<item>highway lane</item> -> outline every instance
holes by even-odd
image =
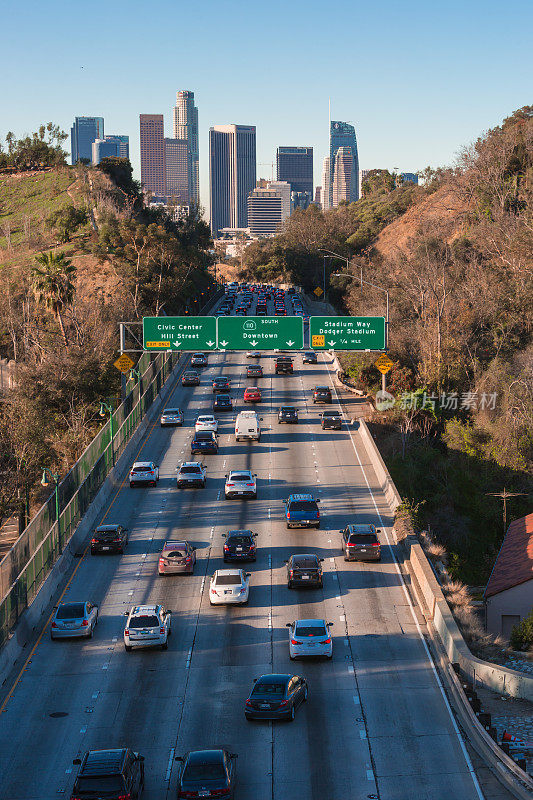
[[[260,409],[267,430],[259,443],[235,443],[232,421],[221,414],[220,454],[207,457],[208,479],[206,490],[176,490],[174,480],[176,464],[189,456],[191,425],[198,413],[211,409],[212,395],[207,380],[218,374],[230,374],[242,399],[246,361],[243,353],[211,355],[199,390],[177,387],[172,401],[185,409],[186,425],[183,429],[152,429],[143,442],[142,458],[153,458],[161,467],[161,481],[156,489],[121,489],[105,519],[123,521],[130,529],[130,543],[125,557],[84,557],[66,596],[73,599],[87,597],[100,604],[100,622],[92,642],[53,642],[44,637],[0,720],[0,797],[15,800],[68,796],[75,775],[72,759],[87,749],[128,744],[146,756],[146,798],[174,797],[177,773],[172,757],[188,749],[222,743],[239,753],[237,798],[366,798],[378,789],[381,799],[479,797],[388,548],[381,564],[346,564],[340,555],[338,528],[354,519],[391,522],[383,496],[375,489],[373,501],[348,431],[321,431],[318,425],[319,408],[309,403],[312,384],[327,382],[327,365],[303,366],[297,355],[295,376],[273,376],[273,355],[262,360],[266,376],[256,382],[266,390]],[[209,606],[208,578],[222,563],[222,532],[245,526],[258,532],[259,560],[250,566],[252,586],[249,605],[237,609]],[[255,676],[274,670],[306,675],[310,686],[309,699],[292,724],[246,723],[242,706]],[[124,609],[141,602],[161,602],[174,611],[169,650],[125,653],[123,646]],[[334,622],[334,657],[331,663],[289,661],[286,622],[300,616],[324,617]],[[283,560],[292,553],[311,550],[325,558],[324,591],[288,591]],[[199,549],[195,576],[157,577],[157,559],[164,539],[179,535],[191,539]],[[321,530],[286,530],[281,499],[297,489],[314,491],[322,497]],[[222,501],[225,471],[246,466],[258,473],[258,501]],[[300,426],[278,426],[274,412],[280,404],[294,402],[302,412]],[[376,481],[357,431],[352,436],[371,488]]]

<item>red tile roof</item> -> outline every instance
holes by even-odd
[[[485,590],[484,597],[489,597],[533,579],[533,513],[510,523]],[[533,588],[532,590],[532,607],[533,605]]]

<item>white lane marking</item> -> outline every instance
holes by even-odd
[[[348,639],[344,639],[344,646],[348,647],[349,645],[349,641]]]
[[[214,535],[214,530],[212,529],[210,533],[210,540],[212,540]]]
[[[329,558],[330,563],[334,563],[334,558],[332,557]]]
[[[167,783],[170,779],[170,776],[172,768],[173,758],[174,758],[175,748],[171,748],[170,751],[169,758],[165,780]]]
[[[360,705],[360,697],[357,695],[353,695],[353,700],[355,705]]]
[[[372,770],[367,769],[366,772],[367,776],[367,780],[372,781],[374,781],[374,774]]]
[[[72,772],[72,768],[69,768],[65,770],[65,774],[71,774]]]
[[[360,737],[362,740],[367,738],[366,730],[362,729],[360,729],[359,732]]]
[[[272,613],[270,610],[268,617],[268,629],[271,630],[272,630]]]
[[[112,640],[113,643],[116,643],[118,641],[118,637],[113,637]],[[94,694],[93,697],[97,697],[98,692],[95,696]]]
[[[92,695],[92,699],[96,699],[98,697],[99,693],[99,691],[98,691],[93,694]],[[113,640],[116,641],[116,639]]]
[[[80,728],[80,734],[82,734],[86,733],[87,728],[86,730],[86,728],[82,728],[81,730]]]
[[[105,670],[109,669],[108,668],[108,664],[104,664],[103,666],[102,664],[102,669]]]
[[[186,665],[186,669],[189,669],[190,667],[191,658],[192,654],[192,647],[190,647],[188,652]]]
[[[202,578],[200,590],[200,594],[202,594],[204,589],[205,583],[205,576],[203,577]]]
[[[344,614],[343,614],[339,616],[339,619],[342,623],[346,619]]]
[[[217,494],[217,500],[221,499],[220,498],[221,491],[219,490]]]
[[[131,590],[128,594],[128,596],[132,596],[134,592],[132,591]]]
[[[485,800],[469,755],[458,727],[450,705],[430,652],[423,635],[415,613],[413,605],[405,584],[404,578],[397,561],[387,532],[378,509],[377,504],[362,463],[351,431],[349,430],[349,435],[359,467],[360,468],[382,529],[385,535],[392,558],[415,625],[421,642],[450,718],[452,726],[459,742],[465,761],[477,794],[480,800]],[[340,400],[328,367],[329,378],[339,406]]]
[[[272,509],[268,508],[268,516],[269,520],[271,516],[271,510]]]

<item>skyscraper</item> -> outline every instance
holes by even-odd
[[[290,184],[293,195],[293,203],[306,208],[313,199],[313,147],[278,147],[276,157],[278,181],[285,181]]]
[[[149,191],[158,196],[166,196],[166,171],[164,125],[163,114],[140,114],[140,145],[141,167],[141,182],[143,190]]]
[[[267,188],[257,187],[247,197],[248,219],[248,225],[251,235],[258,237],[275,235],[279,230],[283,222],[290,216],[291,206],[291,188],[289,183],[284,181],[271,181]]]
[[[83,160],[90,164],[92,158],[92,144],[95,140],[104,138],[104,119],[101,117],[76,117],[71,130],[71,158],[72,164],[76,164],[78,161]]]
[[[256,182],[256,127],[231,124],[211,127],[209,133],[210,181],[210,210],[211,230],[215,238],[222,228],[247,228],[247,199]]]
[[[335,158],[335,164],[332,188],[332,207],[337,207],[341,201],[351,202],[352,193],[353,169],[353,162],[352,151],[350,147],[343,146],[338,148]]]
[[[321,198],[322,210],[325,211],[331,207],[330,196],[330,187],[331,183],[330,168],[330,158],[326,156],[323,163],[322,180],[322,185]]]
[[[195,204],[199,203],[199,155],[198,132],[198,110],[194,103],[194,91],[183,90],[176,93],[176,105],[174,109],[174,138],[188,141],[188,174],[189,194],[188,201]]]
[[[335,172],[335,165],[336,153],[340,147],[346,147],[351,150],[352,160],[352,174],[350,182],[350,196],[347,202],[352,202],[359,199],[359,188],[358,184],[359,166],[356,136],[354,127],[349,123],[338,121],[331,121],[330,126],[330,154],[329,173],[330,179],[328,199],[330,208],[333,203],[333,180]]]
[[[103,158],[111,157],[129,158],[129,136],[125,135],[108,135],[101,139],[96,139],[92,144],[92,163],[97,166]]]
[[[166,195],[169,197],[176,197],[180,203],[189,203],[189,150],[187,140],[183,139],[177,139],[165,138],[166,185]]]

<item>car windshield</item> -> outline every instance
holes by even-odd
[[[268,696],[283,697],[285,692],[285,684],[280,683],[262,682],[258,681],[255,685],[252,692],[252,696]]]
[[[295,413],[296,409],[293,407],[282,407],[281,410],[282,413]]]
[[[252,479],[250,475],[248,474],[231,474],[229,480],[232,481],[238,482],[247,481],[251,481]]]
[[[185,466],[180,468],[180,473],[185,474],[194,474],[200,472],[200,468],[196,466]]]
[[[316,557],[300,557],[293,559],[292,566],[296,568],[317,568],[317,561]]]
[[[159,626],[160,622],[156,615],[150,615],[146,614],[133,617],[128,624],[129,628],[142,628],[149,627],[151,628]]]
[[[76,618],[80,618],[84,617],[85,612],[85,608],[84,604],[76,603],[72,603],[59,606],[56,617],[59,619]]]
[[[92,793],[97,796],[101,796],[105,793],[114,794],[123,793],[124,788],[124,783],[121,775],[117,775],[101,776],[86,776],[82,775],[78,777],[75,791],[75,795],[79,794]]]
[[[329,391],[330,391],[328,387],[316,387],[315,390],[315,392],[325,393],[329,393]]]
[[[182,778],[183,781],[197,781],[205,779],[208,780],[225,780],[226,778],[225,772],[222,763],[194,764],[195,763],[186,765]]]
[[[325,627],[321,625],[319,626],[313,626],[299,625],[297,624],[295,631],[295,635],[303,637],[310,637],[323,636],[327,635],[327,631]]]
[[[242,581],[241,580],[241,576],[238,574],[232,574],[228,575],[218,575],[216,579],[216,585],[240,585]]]
[[[217,398],[216,403],[220,405],[228,404],[230,403],[230,399],[228,395],[221,395]]]
[[[210,423],[214,422],[214,418],[211,416],[199,416],[197,420],[198,423]]]
[[[192,372],[188,372],[184,373],[184,378],[188,379],[192,379],[197,377],[196,373]]]
[[[187,554],[183,551],[177,550],[172,550],[168,551],[163,551],[163,555],[168,558],[177,557],[185,557],[186,555]]]
[[[290,505],[290,509],[291,513],[295,511],[304,512],[317,512],[317,505],[315,501],[310,500],[308,501],[293,501]]]
[[[326,417],[338,417],[340,416],[340,412],[336,410],[327,410],[323,412],[323,416]]]
[[[106,530],[97,530],[95,533],[96,538],[101,539],[108,539],[113,538],[118,535],[118,529],[108,529]]]
[[[151,471],[151,465],[143,465],[141,466],[134,466],[132,470],[133,473],[142,472]]]
[[[198,441],[207,441],[214,442],[215,440],[211,431],[200,431],[195,435],[195,439]]]
[[[241,534],[243,535],[232,535],[227,537],[227,543],[233,545],[252,545],[253,539],[251,535]]]
[[[349,539],[350,543],[365,544],[372,543],[376,541],[376,535],[372,533],[351,533]]]
[[[174,415],[177,414],[181,414],[180,409],[166,408],[163,413],[166,414],[170,414]]]

